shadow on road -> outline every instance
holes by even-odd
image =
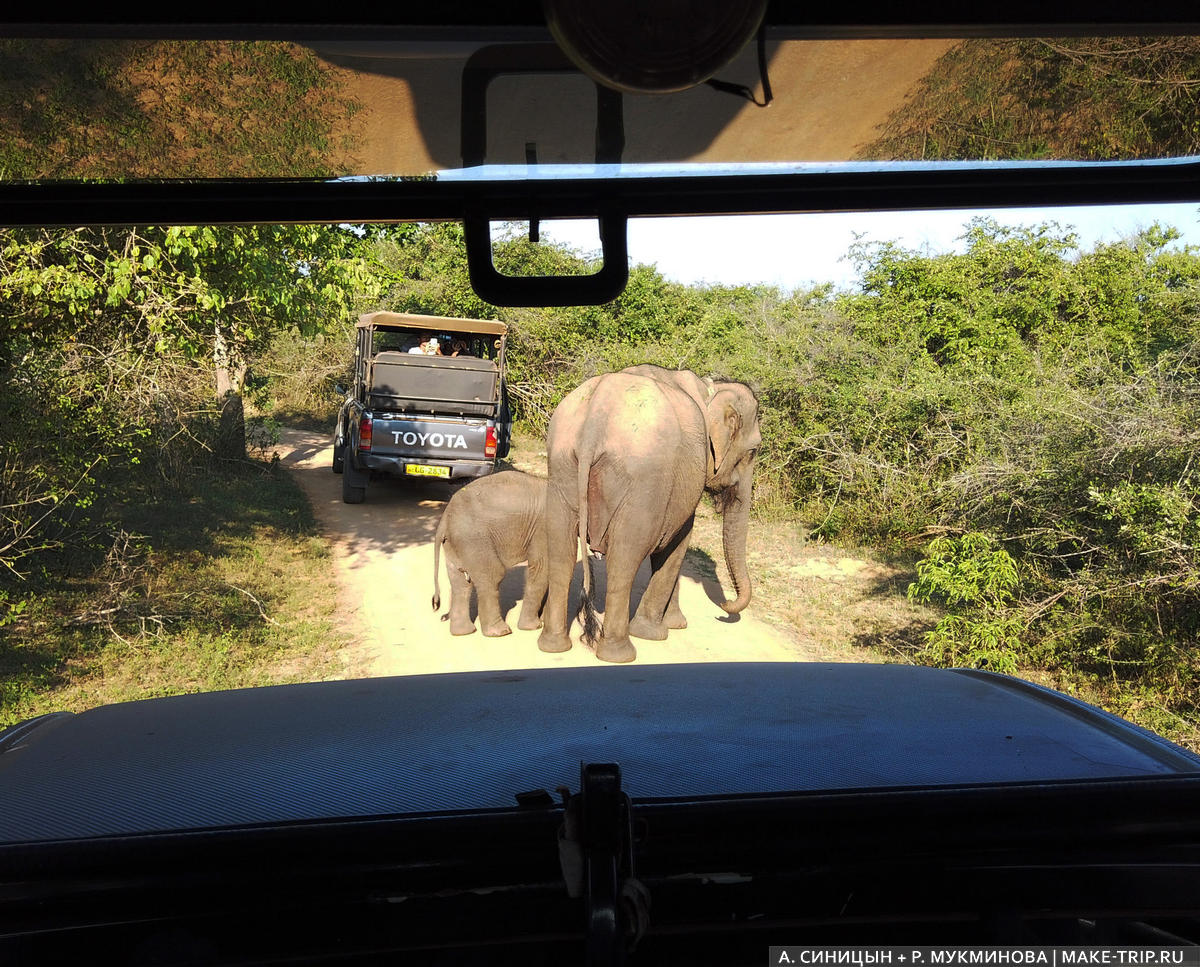
[[[280,456],[282,464],[292,470],[312,503],[315,514],[332,538],[345,542],[351,550],[361,553],[378,552],[389,553],[416,546],[429,545],[430,549],[443,508],[460,484],[424,478],[400,478],[388,476],[373,476],[367,485],[365,502],[347,505],[342,499],[342,476],[332,471],[332,438],[312,431],[285,430],[281,433]]]
[[[526,565],[521,565],[509,571],[501,584],[500,593],[501,610],[511,625],[515,623],[518,613],[514,608],[523,600]],[[604,559],[593,559],[592,586],[594,606],[598,614],[603,616],[607,589],[606,566]],[[683,580],[693,579],[701,584],[710,599],[718,604],[726,599],[720,584],[713,576],[705,577],[685,566],[682,576]],[[651,576],[649,558],[641,566],[635,578],[629,604],[629,617],[633,618]],[[582,563],[577,562],[570,587],[568,601],[568,613],[573,616],[578,612],[582,593]],[[476,616],[476,608],[473,600],[471,612],[473,621]],[[448,607],[448,597],[443,604]]]
[[[280,448],[281,462],[295,473],[326,533],[351,551],[348,567],[353,570],[377,567],[382,557],[406,595],[428,610],[433,590],[433,540],[444,506],[461,484],[429,479],[410,479],[385,476],[370,479],[363,504],[347,504],[342,501],[341,476],[332,472],[331,438],[313,431],[284,430]],[[703,551],[692,548],[685,559],[682,578],[686,584],[698,583],[709,601],[718,604],[727,599],[718,576],[717,564]],[[523,600],[526,568],[524,564],[509,570],[500,587],[501,611],[515,630],[519,603]],[[603,616],[607,588],[605,560],[593,559],[593,598],[597,612]],[[630,616],[634,614],[651,576],[648,558],[638,570],[629,604]],[[576,563],[567,606],[572,617],[578,612],[582,589],[582,563]],[[443,555],[439,580],[443,582],[442,612],[449,610],[450,598]],[[683,603],[684,614],[697,608],[695,596]],[[472,594],[471,619],[477,621],[477,602]],[[715,619],[728,623],[738,617],[721,615]]]
[[[687,552],[682,570],[682,576],[693,579],[702,585],[704,591],[710,601],[719,605],[728,599],[717,575],[717,564],[707,552],[698,548],[690,547]]]

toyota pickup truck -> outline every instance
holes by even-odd
[[[362,503],[372,474],[457,480],[487,475],[508,452],[512,425],[505,381],[506,324],[496,320],[479,320],[379,311],[360,316],[357,324],[353,378],[340,410],[334,437],[333,471],[342,474],[344,502]]]

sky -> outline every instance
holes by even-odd
[[[857,234],[869,241],[896,241],[907,248],[938,253],[962,250],[958,240],[972,216],[990,216],[1005,225],[1034,225],[1054,221],[1077,232],[1084,251],[1101,242],[1114,242],[1156,222],[1178,228],[1184,235],[1178,244],[1200,245],[1200,204],[1178,204],[997,210],[847,213],[804,215],[703,216],[631,220],[628,234],[631,261],[655,265],[666,278],[683,283],[751,284],[766,283],[794,290],[829,281],[844,290],[856,285],[855,266],[845,257]],[[599,241],[594,222],[564,221],[541,223],[542,236],[589,253],[598,253]]]

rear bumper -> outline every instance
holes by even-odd
[[[424,467],[439,467],[449,468],[449,477],[438,477],[431,475],[419,475],[424,479],[460,479],[480,477],[492,473],[495,468],[495,460],[458,460],[424,459],[401,456],[359,452],[355,454],[355,465],[361,470],[405,477],[418,477],[407,472],[406,467],[410,465]]]

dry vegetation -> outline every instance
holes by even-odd
[[[267,42],[59,41],[1,40],[0,71],[6,81],[0,96],[0,172],[8,179],[63,178],[328,176],[348,170],[349,141],[332,141],[332,131],[359,110],[359,105],[341,87],[336,72],[299,45]]]
[[[1200,153],[1200,39],[1169,36],[1165,38],[1092,38],[965,41],[943,56],[906,103],[888,119],[879,138],[862,151],[863,158],[942,160],[977,159],[1077,159],[1098,160],[1182,156]]]

